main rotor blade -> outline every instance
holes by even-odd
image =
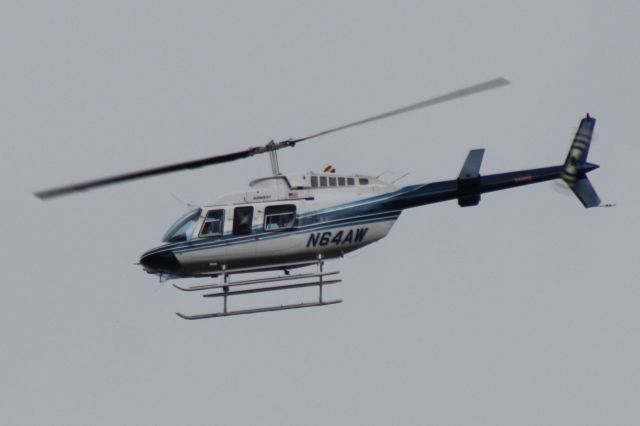
[[[416,103],[411,105],[396,109],[334,128],[301,138],[288,141],[293,144],[342,130],[405,113],[471,95],[501,87],[511,83],[503,77],[499,77],[488,81],[461,89],[433,98]]]
[[[36,192],[33,194],[37,197],[43,200],[68,194],[126,181],[138,179],[182,170],[199,168],[205,166],[223,163],[249,157],[260,151],[254,148],[228,154],[211,157],[174,164],[108,177],[69,185]]]
[[[317,133],[306,137],[295,139],[290,139],[278,142],[271,142],[263,146],[254,147],[233,153],[195,160],[139,171],[78,183],[36,192],[33,194],[43,200],[77,192],[122,182],[184,170],[191,169],[233,161],[258,154],[276,150],[286,147],[292,147],[297,143],[331,133],[423,108],[500,87],[509,84],[509,81],[501,77],[495,79],[458,90],[427,100],[380,114],[351,123]]]

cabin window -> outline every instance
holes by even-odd
[[[369,179],[363,178],[359,178],[359,184],[362,185],[368,185],[369,183]]]
[[[320,186],[322,187],[326,187],[327,185],[327,177],[325,176],[320,176]]]
[[[338,177],[338,186],[345,186],[345,178],[343,177]]]
[[[337,185],[336,178],[337,177],[329,177],[329,186],[334,187]]]
[[[264,219],[264,229],[267,231],[280,231],[294,228],[294,226],[296,211],[296,205],[277,205],[275,206],[269,206],[265,208]]]
[[[253,210],[253,206],[247,206],[243,207],[238,207],[234,209],[233,228],[233,232],[235,235],[250,234],[252,230]]]
[[[354,178],[349,177],[348,179],[347,177],[347,184],[348,186],[352,186],[355,185],[355,181]]]
[[[177,242],[186,241],[191,238],[191,236],[201,213],[201,209],[195,209],[185,214],[174,223],[165,234],[162,239],[163,242]]]
[[[318,177],[316,176],[311,176],[311,186],[315,188],[318,187]]]
[[[201,237],[218,236],[223,234],[224,214],[224,210],[220,209],[216,210],[210,210],[207,214],[204,221],[200,234]]]

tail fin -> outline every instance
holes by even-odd
[[[599,206],[601,201],[586,175],[589,172],[599,167],[599,166],[587,162],[588,155],[596,120],[588,114],[582,119],[565,162],[562,174],[562,178],[568,185],[586,208]]]
[[[574,193],[579,199],[581,201],[585,208],[596,207],[601,206],[601,201],[598,195],[587,177],[583,175],[583,177],[578,178],[574,184],[570,186]]]

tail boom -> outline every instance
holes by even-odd
[[[587,162],[587,159],[596,119],[588,115],[582,119],[564,164],[555,166],[482,176],[480,172],[480,167],[484,153],[483,148],[470,151],[459,175],[458,179],[422,185],[417,185],[406,187],[399,191],[398,195],[389,199],[388,204],[398,209],[402,209],[449,200],[456,199],[461,207],[475,206],[479,204],[481,194],[547,181],[558,179],[564,180],[586,208],[599,206],[601,202],[595,190],[587,177],[587,173],[598,168],[598,165]]]

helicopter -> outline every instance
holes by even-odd
[[[180,318],[191,320],[339,304],[341,299],[325,300],[322,287],[341,282],[337,277],[340,271],[324,271],[325,261],[340,258],[385,237],[405,209],[456,199],[460,207],[478,206],[482,194],[552,180],[563,180],[585,207],[604,207],[586,174],[600,167],[587,159],[596,119],[588,114],[582,118],[564,164],[488,175],[479,174],[485,149],[470,150],[456,179],[400,187],[370,175],[337,173],[332,165],[321,171],[292,174],[280,172],[277,151],[332,133],[505,86],[511,83],[506,78],[500,77],[301,138],[281,140],[235,152],[38,191],[33,194],[42,200],[132,180],[239,160],[260,154],[269,153],[272,175],[252,180],[248,190],[224,196],[210,204],[196,207],[179,218],[164,234],[161,245],[143,253],[138,262],[145,271],[164,280],[180,280],[190,278],[218,278],[216,283],[191,286],[174,284],[175,288],[187,292],[204,292],[203,297],[223,299],[222,311],[192,315],[177,313]],[[319,294],[316,300],[301,303],[233,310],[227,309],[230,296],[293,289],[316,286]],[[263,277],[231,281],[230,277],[250,273],[268,274]]]

